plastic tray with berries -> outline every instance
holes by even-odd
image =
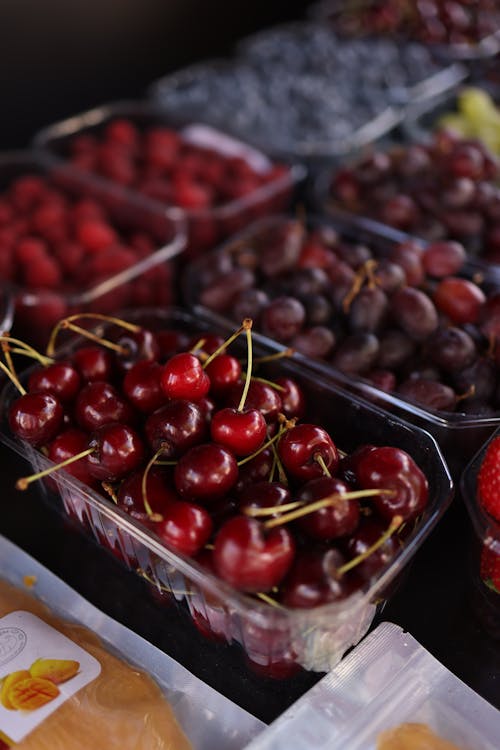
[[[491,439],[476,455],[464,471],[461,481],[461,493],[470,517],[472,529],[469,553],[469,587],[470,597],[474,610],[486,630],[496,639],[500,638],[500,436],[498,431]]]
[[[494,57],[500,50],[500,12],[497,5],[489,0],[477,0],[473,3],[460,1],[451,3],[432,0],[425,4],[410,0],[352,0],[340,2],[336,0],[321,0],[312,6],[309,12],[311,17],[324,22],[328,20],[339,34],[357,37],[373,34],[415,40],[430,46],[440,58],[446,60],[477,61]]]
[[[294,357],[303,365],[423,427],[435,435],[455,475],[499,424],[498,357],[491,347],[491,336],[495,334],[500,296],[498,282],[478,282],[475,266],[466,261],[465,249],[455,242],[418,243],[404,234],[369,221],[340,215],[333,217],[310,217],[306,222],[289,216],[269,217],[259,221],[217,249],[194,262],[184,273],[184,298],[189,305],[198,305],[233,323],[252,313],[255,329],[283,348],[292,348]]]
[[[258,217],[287,207],[291,201],[295,186],[305,178],[305,169],[300,165],[285,165],[270,161],[264,154],[218,130],[163,112],[151,102],[137,101],[107,104],[47,127],[35,136],[34,145],[53,157],[67,162],[80,171],[93,174],[100,181],[113,182],[126,191],[145,196],[163,208],[178,207],[187,219],[188,239],[187,258],[192,256],[237,231]]]
[[[215,326],[211,318],[175,310],[137,314],[94,331],[103,344],[79,339],[55,361],[43,358],[18,384],[5,387],[2,398],[2,442],[30,461],[36,473],[18,480],[20,490],[37,480],[57,486],[58,496],[49,492],[50,502],[159,590],[162,595],[188,609],[196,626],[209,638],[240,643],[251,666],[268,675],[285,677],[300,669],[327,671],[367,631],[377,610],[401,581],[400,574],[444,512],[452,498],[452,481],[437,444],[429,434],[336,386],[318,374],[311,375],[296,362],[278,356],[253,333],[248,318],[239,329]]]
[[[176,295],[172,264],[186,245],[185,225],[180,212],[167,215],[155,205],[139,196],[132,199],[110,185],[95,192],[92,181],[68,168],[55,165],[34,151],[0,153],[0,286],[13,297],[15,333],[37,345],[44,345],[52,328],[59,319],[76,311],[107,312],[123,306],[165,305],[174,303]],[[12,325],[4,325],[2,330],[10,329]]]
[[[374,149],[333,169],[324,169],[316,178],[313,189],[315,207],[334,215],[339,211],[366,217],[427,241],[450,239],[459,241],[465,246],[469,260],[481,274],[495,273],[500,279],[500,195],[498,185],[500,174],[498,159],[481,140],[464,138],[452,130],[441,129],[418,140]]]

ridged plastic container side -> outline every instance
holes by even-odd
[[[372,580],[345,600],[306,610],[272,606],[235,590],[192,560],[166,547],[155,534],[147,530],[113,503],[62,471],[55,474],[59,496],[48,494],[48,499],[64,515],[83,528],[132,570],[145,577],[158,589],[165,603],[174,602],[188,609],[198,627],[209,637],[241,644],[246,656],[256,665],[263,668],[300,666],[308,670],[327,670],[337,663],[348,648],[359,641],[369,627],[378,606],[394,588],[403,570],[445,511],[452,497],[452,482],[439,448],[429,434],[340,388],[316,373],[310,374],[296,361],[282,361],[268,364],[261,372],[268,378],[285,375],[295,378],[304,390],[308,405],[307,420],[321,425],[330,432],[341,448],[348,452],[363,443],[398,446],[410,453],[429,480],[429,502],[421,517],[392,561]],[[198,335],[208,330],[227,335],[229,330],[198,313],[194,315],[177,310],[132,315],[133,321],[156,328],[171,327]],[[42,453],[13,437],[6,422],[9,404],[15,396],[13,387],[7,386],[3,391],[1,404],[2,428],[0,438],[4,444],[26,458],[38,470],[52,464]],[[260,336],[254,335],[256,356],[271,352]]]

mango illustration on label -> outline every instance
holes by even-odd
[[[68,681],[77,675],[81,664],[75,660],[37,658],[28,670],[18,670],[7,675],[2,679],[0,691],[0,704],[10,710],[19,710],[30,711],[35,710],[48,703],[60,694],[57,685]]]

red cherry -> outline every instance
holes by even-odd
[[[317,458],[322,459],[326,467],[331,473],[335,473],[339,460],[338,451],[329,434],[322,428],[313,424],[299,424],[287,431],[278,443],[278,453],[285,468],[295,477],[306,481],[317,477],[324,476],[324,471]]]
[[[102,425],[114,422],[129,423],[133,422],[135,418],[134,410],[122,397],[118,390],[110,384],[105,382],[91,382],[82,388],[77,398],[75,406],[75,417],[79,425],[89,433]]]
[[[58,464],[84,451],[88,446],[88,435],[83,431],[73,428],[69,429],[59,433],[48,447],[48,458],[56,464]],[[76,478],[83,483],[91,487],[97,487],[98,485],[96,481],[89,472],[87,457],[85,457],[67,465],[64,470],[68,473]]]
[[[278,391],[268,384],[252,379],[245,402],[246,409],[257,409],[261,411],[267,423],[269,424],[276,421],[278,415],[282,410],[282,402]],[[225,406],[237,408],[240,402],[244,387],[243,383],[230,388],[224,398]]]
[[[245,486],[239,494],[238,503],[240,509],[258,509],[266,507],[274,508],[290,502],[291,497],[289,489],[285,485],[278,482],[261,481]]]
[[[117,493],[117,498],[119,507],[133,517],[141,522],[156,528],[157,524],[151,524],[145,505],[142,491],[144,471],[140,470],[133,472],[123,480]],[[146,498],[152,512],[163,516],[166,509],[171,503],[177,501],[178,497],[173,488],[169,486],[165,472],[153,465],[148,472],[146,479]]]
[[[164,393],[171,399],[178,398],[191,400],[195,401],[206,396],[210,388],[210,381],[199,360],[195,355],[188,352],[184,352],[173,356],[164,366],[162,376],[161,383]]]
[[[113,371],[113,358],[110,352],[99,346],[90,345],[82,347],[75,352],[73,356],[73,360],[83,380],[88,382],[101,381],[110,381]]]
[[[167,398],[161,387],[161,379],[162,369],[161,365],[157,362],[146,360],[140,360],[128,370],[123,382],[123,392],[128,399],[139,411],[149,414],[159,408],[165,403]]]
[[[48,366],[34,371],[31,375],[28,382],[28,388],[30,392],[40,392],[49,393],[56,397],[62,403],[66,403],[72,401],[76,396],[80,388],[81,382],[80,376],[74,367],[69,362],[56,362]]]
[[[9,426],[14,434],[34,446],[42,446],[50,442],[58,433],[63,423],[64,412],[60,402],[52,395],[48,393],[28,393],[16,399],[9,408]]]
[[[156,336],[149,329],[141,328],[136,331],[120,331],[120,334],[112,338],[125,352],[121,354],[119,353],[115,354],[117,363],[122,370],[128,370],[136,363],[143,360],[152,361],[157,361],[160,355],[160,351]]]
[[[346,574],[342,576],[336,576],[336,570],[345,563],[345,558],[339,550],[332,548],[325,551],[317,549],[304,550],[301,554],[297,556],[282,586],[282,592],[280,600],[285,606],[295,608],[312,608],[329,602],[342,600],[351,594],[356,586],[356,579],[354,574]]]
[[[282,403],[282,411],[288,419],[296,418],[301,420],[305,414],[306,404],[304,394],[297,382],[291,378],[285,377],[278,377],[274,382],[282,389],[279,393]]]
[[[239,467],[239,471],[238,480],[235,488],[237,493],[242,492],[247,486],[251,488],[254,485],[258,483],[268,481],[272,470],[274,457],[270,448],[266,448],[258,453],[255,457]]]
[[[238,468],[234,455],[222,446],[212,443],[207,443],[193,447],[181,456],[175,468],[174,475],[174,480],[178,491],[183,497],[201,502],[211,502],[225,496],[236,483],[238,476]]]
[[[360,514],[358,499],[352,498],[350,499],[340,500],[329,506],[321,508],[298,519],[297,522],[300,528],[310,537],[321,540],[328,540],[349,535],[355,530],[359,522]],[[296,499],[309,504],[333,494],[344,494],[351,489],[347,484],[339,479],[331,477],[320,477],[311,480],[302,486],[297,495]]]
[[[131,428],[126,425],[115,423],[102,426],[94,431],[89,441],[89,447],[94,451],[87,456],[90,474],[98,480],[110,482],[117,481],[139,467],[143,460],[144,454],[144,447],[138,434]]]
[[[216,536],[214,550],[214,560],[215,568],[219,576],[239,590],[249,592],[263,592],[268,591],[281,582],[292,564],[295,552],[294,538],[286,528],[274,528],[266,534],[260,521],[242,516],[238,516],[226,522],[221,528]]]
[[[236,384],[240,381],[242,370],[239,360],[232,356],[227,354],[220,354],[215,359],[208,363],[205,370],[210,380],[211,386],[211,392],[216,395],[219,395],[232,386]]]
[[[178,551],[188,556],[192,556],[196,554],[204,547],[211,535],[213,526],[210,515],[203,507],[187,502],[178,501],[170,504],[163,513],[164,519],[157,525],[156,532],[164,542]]]
[[[256,409],[245,409],[241,411],[231,408],[225,408],[213,413],[211,424],[211,436],[213,441],[222,445],[238,456],[249,455],[254,452],[264,443],[266,436],[266,422],[261,412]]]
[[[345,547],[349,560],[363,554],[382,537],[386,530],[385,524],[374,518],[362,519],[359,526],[352,536],[348,539]],[[387,538],[381,546],[370,554],[367,558],[358,563],[355,568],[357,575],[366,581],[371,579],[390,562],[400,549],[400,544],[397,535],[393,534]]]
[[[147,418],[145,425],[145,432],[150,446],[156,451],[163,447],[163,458],[177,458],[194,446],[202,442],[205,438],[207,430],[205,418],[197,403],[179,399],[171,401],[156,411]]]

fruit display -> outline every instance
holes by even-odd
[[[98,196],[93,195],[92,187],[65,171],[50,168],[32,151],[0,158],[0,283],[3,289],[11,291],[14,299],[16,332],[37,344],[44,344],[52,328],[59,319],[75,310],[109,311],[125,306],[139,307],[154,304],[171,305],[176,296],[170,259],[179,254],[185,243],[181,221],[164,215],[146,202],[124,200],[112,191],[100,191]]]
[[[480,140],[462,139],[452,130],[440,130],[432,134],[430,141],[412,143],[385,150],[376,150],[355,162],[337,169],[331,177],[328,188],[328,205],[373,218],[381,222],[429,241],[451,239],[462,242],[484,271],[490,264],[500,264],[499,223],[500,194],[497,182],[499,175],[497,160]]]
[[[61,158],[83,173],[95,175],[135,195],[145,196],[161,207],[178,207],[187,219],[189,236],[188,257],[204,249],[243,227],[256,217],[287,207],[294,184],[305,176],[302,168],[272,162],[260,153],[218,131],[191,123],[175,127],[154,105],[138,102],[101,108],[52,126],[38,134],[35,140],[37,146]]]
[[[469,465],[463,475],[461,490],[471,519],[474,538],[470,558],[473,605],[486,630],[496,638],[500,638],[500,438],[497,433],[476,456]]]
[[[345,649],[361,637],[375,613],[374,597],[384,597],[384,591],[441,515],[450,499],[450,477],[430,435],[395,419],[388,434],[384,414],[265,350],[255,353],[249,318],[225,340],[202,320],[172,312],[169,325],[156,325],[112,319],[110,327],[56,361],[51,356],[60,331],[74,323],[68,318],[55,329],[45,356],[4,335],[1,343],[7,353],[2,368],[20,393],[5,403],[4,441],[29,457],[37,471],[16,481],[21,490],[40,478],[57,485],[67,514],[95,534],[98,540],[132,568],[139,569],[165,593],[187,591],[186,602],[196,625],[208,636],[241,642],[250,663],[272,676],[286,676],[301,666],[318,670],[338,661]],[[7,354],[11,345],[40,362],[21,383]],[[259,612],[259,627],[253,614]]]
[[[327,158],[347,152],[386,134],[400,121],[403,108],[417,94],[424,98],[432,93],[439,81],[439,91],[453,86],[464,74],[459,69],[445,68],[436,63],[426,48],[416,43],[403,45],[389,39],[343,40],[321,24],[297,23],[265,31],[242,42],[239,47],[240,54],[232,61],[196,65],[163,77],[152,87],[151,94],[160,107],[170,113],[183,112],[187,116],[225,128],[229,127],[236,135],[257,144],[267,152],[303,159]]]
[[[494,37],[500,30],[500,11],[496,0],[454,0],[450,3],[446,0],[430,0],[426,3],[413,0],[349,0],[340,4],[337,0],[320,3],[320,15],[329,18],[337,31],[348,36],[383,35],[400,35],[406,38],[418,40],[426,44],[451,46],[466,55],[467,48],[476,47],[482,43],[484,54],[491,54],[498,50]]]

